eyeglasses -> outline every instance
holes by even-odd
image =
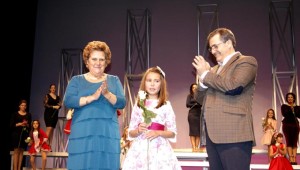
[[[207,49],[209,50],[207,51],[212,52],[212,50],[217,50],[219,45],[225,42],[220,42],[220,43],[212,45],[212,46]]]

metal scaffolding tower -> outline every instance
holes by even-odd
[[[208,51],[208,46],[207,37],[210,32],[219,27],[218,9],[218,5],[216,4],[205,4],[203,5],[197,5],[197,44],[198,42],[197,51],[197,55],[202,55],[211,65],[215,65],[216,64],[215,59]],[[196,84],[198,81],[198,76],[196,76]]]
[[[61,98],[62,99],[69,81],[75,75],[82,74],[84,70],[84,66],[82,61],[82,49],[62,49],[61,52],[61,69],[59,75],[59,81],[57,90],[58,94]],[[63,104],[62,107],[59,112],[59,117],[58,122],[53,135],[55,137],[52,144],[52,150],[58,152],[66,152],[66,150],[68,142],[68,135],[64,133],[64,129],[66,121],[66,116],[67,110],[70,108],[65,108]],[[59,168],[66,167],[66,158],[52,158],[54,159],[53,164],[53,168]]]
[[[135,100],[135,96],[136,96],[142,74],[149,67],[150,63],[150,48],[151,40],[150,42],[151,34],[151,12],[147,9],[129,9],[127,12],[127,21],[126,44],[126,73],[124,79],[124,92],[126,97],[127,103],[122,115],[123,117],[123,126],[128,125],[130,120],[130,116]]]
[[[293,1],[270,1],[269,11],[270,33],[271,50],[272,68],[272,79],[273,87],[272,104],[275,111],[276,118],[278,114],[277,108],[281,106],[285,101],[285,93],[292,92],[299,96],[298,81],[296,59],[295,55],[294,32],[294,24],[293,5]],[[299,100],[297,100],[297,105],[299,105]]]

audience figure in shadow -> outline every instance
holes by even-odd
[[[282,123],[282,127],[283,133],[285,137],[289,159],[291,163],[291,164],[296,165],[297,163],[296,159],[297,151],[297,146],[299,135],[299,123],[298,118],[300,118],[300,106],[297,106],[295,102],[296,102],[296,95],[293,93],[287,93],[285,98],[287,103],[282,105],[281,107],[281,111],[283,118]]]
[[[27,101],[22,99],[19,103],[19,110],[15,113],[12,115],[10,123],[11,130],[11,135],[12,139],[11,142],[13,149],[13,170],[21,170],[22,168],[23,155],[24,149],[25,151],[27,147],[27,143],[25,141],[26,139],[29,135],[30,127],[30,123],[32,118],[30,113],[26,111],[27,107]]]

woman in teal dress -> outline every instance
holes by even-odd
[[[83,52],[83,59],[86,66],[89,71],[84,74],[72,77],[66,89],[64,97],[64,105],[68,108],[74,108],[71,127],[72,131],[69,137],[68,151],[69,155],[67,163],[68,170],[81,169],[93,169],[98,170],[102,169],[119,170],[120,162],[120,136],[119,125],[117,115],[117,109],[123,109],[126,104],[123,88],[118,76],[106,74],[104,69],[111,63],[111,53],[109,48],[105,42],[97,41],[92,41],[87,44]]]

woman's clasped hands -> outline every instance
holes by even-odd
[[[99,98],[101,94],[104,95],[107,93],[108,93],[108,89],[106,79],[102,84],[94,93],[94,94],[91,95],[95,101],[96,100],[99,99]]]

